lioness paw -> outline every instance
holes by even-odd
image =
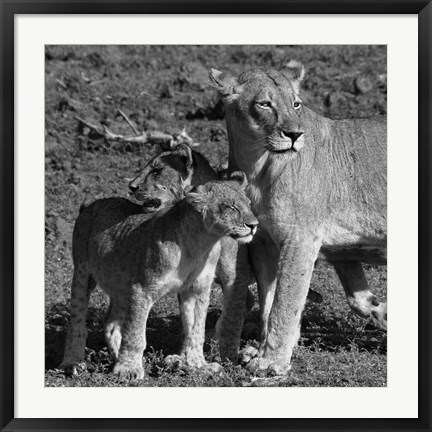
[[[144,375],[144,370],[141,364],[130,364],[116,363],[113,370],[113,374],[117,376],[121,381],[131,381],[143,379]]]
[[[371,317],[374,324],[379,328],[383,330],[387,330],[387,304],[385,303],[379,303],[379,305],[374,308],[371,313]]]

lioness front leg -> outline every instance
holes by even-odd
[[[143,353],[146,346],[146,323],[150,309],[153,303],[153,299],[144,293],[141,284],[135,284],[130,288],[129,306],[125,317],[118,359],[113,369],[113,373],[119,376],[120,379],[136,380],[144,378],[144,371],[142,363],[143,359]]]
[[[376,326],[384,330],[387,330],[387,307],[386,303],[381,303],[369,289],[362,265],[359,261],[339,261],[331,263],[333,264],[345,291],[348,303],[352,310],[357,314],[363,317],[372,319]]]
[[[312,274],[321,244],[321,238],[301,235],[295,235],[286,240],[282,246],[280,255],[276,289],[274,298],[268,321],[268,329],[265,341],[260,348],[258,356],[250,362],[249,367],[253,370],[259,369],[263,370],[267,369],[277,375],[283,375],[291,369],[291,359],[293,350],[296,345],[300,335],[300,320],[305,304]]]

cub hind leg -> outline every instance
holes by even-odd
[[[74,272],[71,289],[71,307],[70,311],[71,317],[66,339],[65,350],[63,360],[59,368],[64,370],[69,375],[75,375],[77,372],[77,367],[84,361],[86,337],[87,337],[86,320],[90,295],[96,285],[95,281],[84,265],[75,267]]]
[[[344,288],[349,306],[357,314],[366,318],[371,318],[376,326],[384,330],[387,330],[387,304],[379,301],[373,293],[369,289],[362,265],[359,261],[339,261],[332,263]]]

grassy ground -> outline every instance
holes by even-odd
[[[286,58],[299,58],[307,68],[302,97],[305,103],[319,113],[334,118],[364,117],[386,112],[386,47],[358,46],[128,46],[48,46],[46,50],[46,105],[45,152],[46,194],[45,341],[46,347],[45,386],[124,386],[108,373],[112,366],[103,341],[102,328],[108,300],[100,290],[93,293],[88,319],[89,333],[86,354],[87,370],[74,379],[68,379],[56,368],[61,361],[68,319],[68,299],[73,268],[71,257],[71,234],[80,203],[103,197],[127,195],[127,181],[159,150],[149,145],[110,144],[93,136],[88,130],[80,128],[74,117],[78,116],[106,125],[116,133],[131,134],[130,128],[117,112],[118,107],[124,111],[140,130],[160,130],[171,134],[184,128],[200,145],[199,149],[215,166],[227,160],[227,139],[222,110],[214,90],[207,85],[207,70],[211,67],[236,73],[247,68],[259,66],[280,66]],[[301,342],[295,352],[292,372],[283,379],[259,380],[240,367],[227,366],[223,375],[212,377],[189,371],[169,371],[163,365],[162,357],[177,351],[181,330],[176,298],[164,298],[157,303],[150,314],[147,331],[148,347],[145,353],[146,378],[133,386],[386,386],[386,335],[352,313],[345,301],[341,286],[331,268],[326,263],[318,263],[311,286],[325,297],[321,305],[308,303],[303,317]],[[366,266],[367,276],[373,290],[381,299],[386,297],[386,268]],[[247,319],[242,343],[256,345],[258,313],[254,311]],[[221,290],[215,285],[206,325],[211,329],[220,313]],[[213,343],[205,347],[208,360],[218,360],[217,347]]]

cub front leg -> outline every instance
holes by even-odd
[[[145,333],[146,327],[146,323],[150,309],[154,300],[143,292],[143,287],[139,284],[134,284],[129,291],[129,306],[126,314],[122,331],[121,344],[117,361],[114,366],[113,373],[119,376],[120,379],[135,380],[144,378],[144,370],[142,365],[143,357],[143,353],[146,346],[146,337]]]
[[[248,259],[248,254],[247,245],[238,245],[232,241],[223,243],[221,255],[218,265],[223,271],[216,272],[222,284],[224,295],[222,313],[216,325],[216,333],[219,344],[222,361],[230,360],[237,365],[239,347],[240,345],[241,332],[246,312],[247,299],[249,291],[248,287],[251,280],[251,271]]]
[[[265,341],[261,346],[257,358],[253,359],[249,365],[251,369],[268,370],[277,375],[283,375],[291,369],[291,359],[293,350],[297,343],[300,335],[300,320],[305,304],[312,274],[321,244],[321,237],[300,233],[296,233],[284,241],[281,248],[276,289],[274,298],[268,321],[268,329]]]
[[[198,278],[192,286],[181,294],[182,305],[181,309],[184,338],[180,354],[188,366],[207,369],[211,372],[217,372],[221,370],[221,366],[216,363],[212,363],[208,364],[205,359],[203,351],[205,335],[205,324],[210,297],[211,284],[214,277],[214,266],[212,270],[206,271]]]
[[[185,362],[188,366],[200,368],[206,364],[203,352],[204,338],[201,333],[205,331],[205,319],[210,297],[210,291],[196,291],[196,287],[193,286],[186,289],[179,295],[180,305],[180,313],[183,331],[183,337],[182,346],[180,350],[180,356],[174,355],[167,356],[165,361],[170,364],[178,363],[181,365]],[[202,323],[204,320],[204,326]]]

